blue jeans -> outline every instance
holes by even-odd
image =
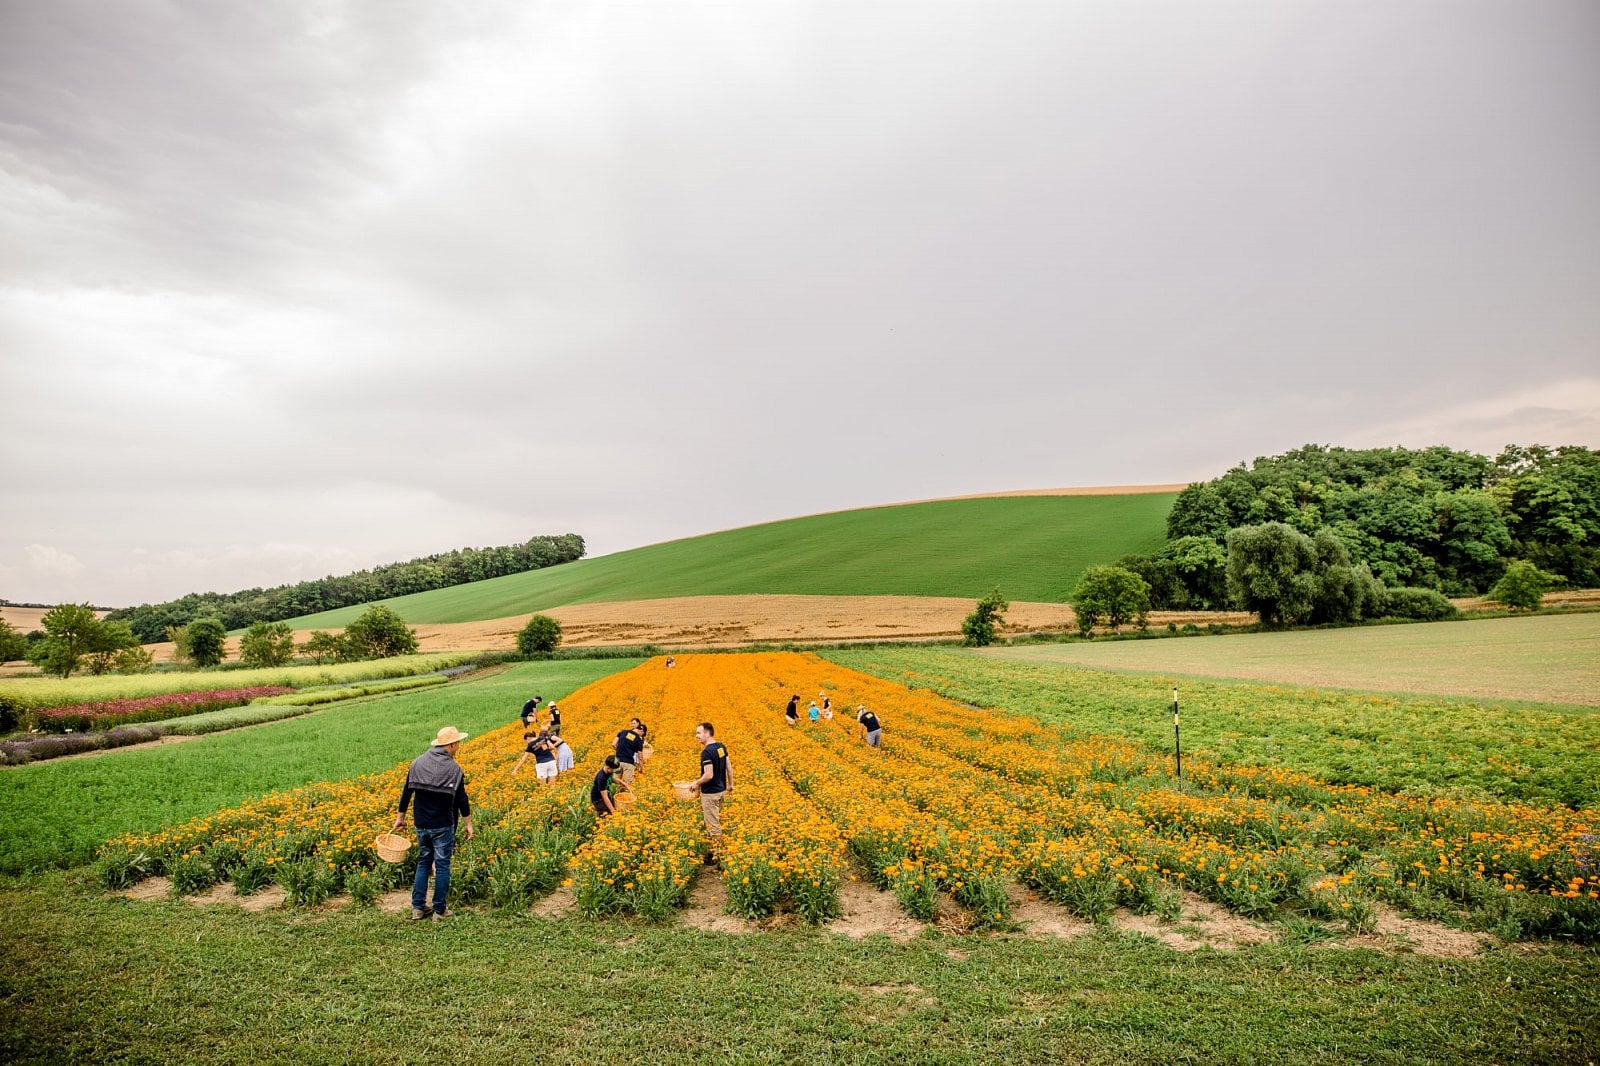
[[[434,872],[434,895],[433,910],[437,913],[445,913],[455,835],[455,825],[439,828],[417,830],[419,856],[413,888],[412,903],[414,909],[422,909],[426,903],[428,882],[430,871]]]

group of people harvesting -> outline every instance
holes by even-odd
[[[869,710],[863,705],[858,705],[855,718],[862,729],[862,739],[867,746],[877,748],[881,747],[882,734],[881,725],[875,713]],[[807,713],[810,723],[833,719],[831,699],[825,691],[819,691],[820,707],[816,699],[810,702]],[[798,706],[800,698],[797,694],[792,694],[785,708],[785,718],[789,726],[797,726],[799,722]]]
[[[458,821],[466,841],[475,836],[465,774],[454,755],[468,735],[451,726],[439,730],[428,750],[410,764],[393,827],[395,834],[403,830],[408,810],[412,811],[418,842],[418,862],[412,892],[412,920],[445,920],[451,865]],[[702,721],[694,731],[700,746],[700,777],[687,785],[698,797],[706,830],[712,845],[705,861],[715,866],[721,838],[722,800],[733,791],[733,775],[727,747],[716,739],[714,724]],[[571,747],[561,737],[561,714],[556,700],[547,707],[549,723],[541,725],[539,710],[544,698],[536,694],[524,704],[520,715],[526,748],[511,772],[514,777],[532,756],[539,781],[549,784],[576,764]],[[634,775],[645,760],[649,729],[635,716],[616,736],[613,753],[607,755],[591,784],[590,801],[598,817],[607,817],[617,811],[616,793],[631,792]],[[881,748],[882,729],[876,714],[860,705],[855,713],[866,745]],[[827,692],[819,692],[820,706],[813,700],[807,712],[812,723],[834,717]],[[784,712],[789,725],[798,725],[798,695],[792,695]],[[428,905],[427,890],[431,873],[434,885],[432,906]]]

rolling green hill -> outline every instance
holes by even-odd
[[[1009,599],[1064,602],[1086,567],[1110,562],[1125,554],[1153,551],[1165,540],[1165,519],[1175,497],[1172,492],[1116,496],[997,497],[872,508],[799,518],[688,538],[552,567],[383,601],[413,624],[460,622],[497,618],[569,604],[719,594],[910,595],[979,597],[998,583]],[[365,609],[365,604],[289,620],[296,629],[343,626]]]

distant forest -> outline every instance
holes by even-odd
[[[1488,592],[1513,560],[1523,559],[1577,587],[1600,587],[1600,454],[1586,447],[1509,446],[1496,458],[1441,447],[1352,449],[1311,445],[1242,465],[1211,481],[1191,484],[1178,496],[1168,520],[1169,543],[1161,552],[1124,559],[1152,585],[1152,606],[1223,606],[1220,570],[1230,529],[1280,521],[1310,536],[1327,529],[1346,547],[1353,564],[1365,563],[1386,586],[1431,589],[1453,596]]]
[[[106,619],[125,621],[142,643],[163,641],[168,627],[185,625],[201,615],[216,616],[228,630],[246,627],[257,621],[278,621],[323,611],[538,569],[576,560],[586,554],[583,537],[571,534],[534,537],[522,544],[487,548],[465,548],[376,567],[369,570],[264,589],[254,588],[232,593],[192,593],[173,601],[114,610]]]

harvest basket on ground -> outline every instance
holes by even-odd
[[[692,781],[683,781],[681,782],[673,782],[672,787],[675,797],[679,800],[685,802],[691,802],[697,797],[693,785],[696,783]]]
[[[636,797],[631,793],[624,792],[618,794],[613,797],[613,802],[618,809],[629,807],[636,803]]]
[[[641,761],[647,761],[653,757],[654,751],[653,746],[647,744],[643,746],[641,753]]]
[[[411,840],[404,836],[388,832],[377,835],[374,842],[374,848],[380,859],[388,863],[396,864],[404,861],[408,854],[411,846]]]

